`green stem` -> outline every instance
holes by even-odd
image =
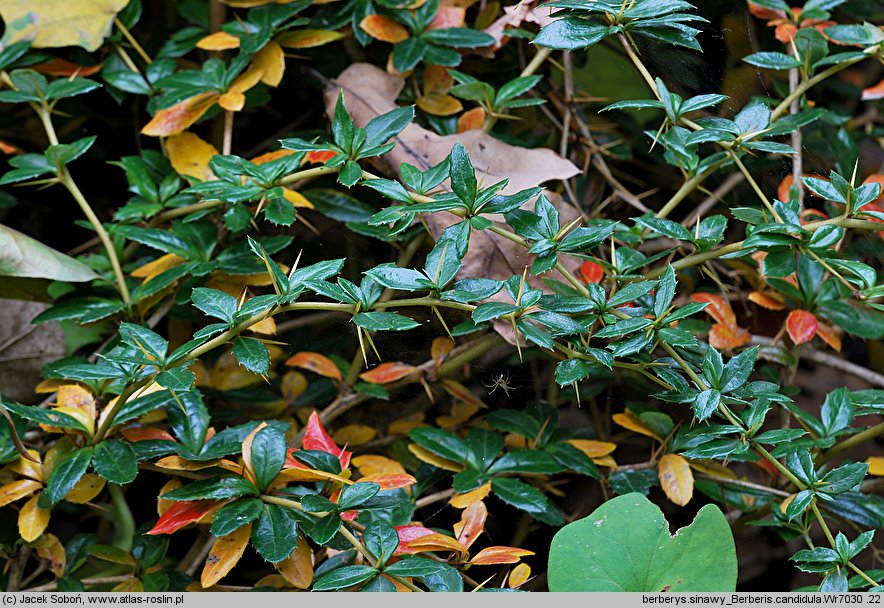
[[[665,218],[691,193],[726,162],[724,159],[710,166],[707,170],[700,174],[692,177],[686,181],[664,206],[660,209],[656,215],[657,218]]]
[[[815,499],[811,504],[811,509],[825,536],[831,547],[837,550],[835,538],[833,536],[825,520],[816,503]],[[871,578],[862,570],[849,561],[848,560],[847,565],[850,568],[873,587],[878,586],[878,583]]]
[[[114,546],[127,552],[131,550],[135,531],[135,523],[133,515],[120,485],[113,483],[107,484],[113,507],[113,522],[115,529],[113,541]]]
[[[880,423],[876,425],[841,441],[820,456],[818,465],[827,462],[842,453],[866,442],[873,440],[884,435],[884,423]]]
[[[793,484],[800,490],[805,489],[805,485],[800,480],[761,445],[753,442],[753,447],[767,460],[774,466]]]
[[[832,66],[796,87],[771,113],[771,123],[788,111],[793,101],[797,100],[807,92],[812,87],[833,75],[865,59],[865,57],[854,59]]]
[[[738,154],[731,149],[728,152],[730,156],[735,163],[746,178],[752,188],[759,198],[762,203],[774,217],[777,222],[782,223],[782,219],[775,210],[768,199],[743,163]]]

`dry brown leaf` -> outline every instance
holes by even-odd
[[[397,138],[397,146],[384,157],[388,174],[396,174],[402,162],[406,162],[422,170],[432,167],[447,157],[455,143],[461,143],[469,153],[481,184],[490,185],[504,179],[509,179],[508,186],[501,191],[506,194],[572,177],[581,172],[574,164],[548,149],[526,149],[503,143],[480,129],[443,137],[412,122]],[[358,63],[350,66],[329,84],[325,92],[326,112],[332,117],[339,92],[343,91],[347,107],[356,125],[363,127],[373,118],[397,108],[396,101],[405,81],[370,64]],[[464,276],[480,276],[499,279],[506,279],[531,265],[533,258],[523,247],[486,230],[474,232],[471,236],[469,252],[464,259],[461,271]],[[431,214],[426,217],[427,223],[436,238],[457,219],[443,214]],[[552,194],[551,199],[560,211],[563,226],[578,216],[577,211]],[[494,326],[505,339],[514,343],[512,328],[503,322]],[[580,260],[563,256],[562,261],[570,272],[578,272]],[[532,287],[544,289],[544,285],[538,277],[528,277]],[[552,278],[563,279],[557,272],[550,272]],[[498,298],[507,299],[499,293]]]

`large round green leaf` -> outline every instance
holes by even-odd
[[[737,562],[734,541],[728,522],[716,505],[706,505],[699,512],[692,524],[670,535],[668,523],[659,508],[641,494],[631,493],[609,500],[587,517],[567,525],[555,535],[550,552],[548,577],[550,590],[560,592],[609,591],[649,592],[726,592],[735,590],[737,575]]]

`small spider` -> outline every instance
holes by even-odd
[[[488,394],[494,393],[498,388],[502,389],[508,398],[510,395],[509,390],[518,388],[510,384],[510,379],[508,374],[499,374],[493,377],[492,384],[485,384],[486,388],[490,389]]]

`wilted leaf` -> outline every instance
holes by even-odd
[[[684,506],[692,499],[694,482],[692,471],[687,460],[681,456],[673,454],[664,454],[658,464],[658,477],[663,490],[671,502],[680,506]]]
[[[202,572],[200,582],[203,588],[211,587],[227,574],[236,564],[240,559],[245,549],[248,544],[252,525],[248,524],[227,535],[216,539],[211,549]]]
[[[313,579],[313,574],[312,551],[304,537],[299,535],[297,546],[290,556],[286,559],[273,565],[277,570],[289,584],[298,589],[308,589]]]
[[[534,555],[534,552],[515,547],[499,546],[492,546],[484,549],[474,556],[469,562],[472,565],[494,565],[518,563],[522,557]]]
[[[662,437],[649,427],[631,412],[627,411],[615,414],[611,417],[618,425],[638,433],[652,438],[662,443],[663,441]]]
[[[460,521],[454,525],[453,530],[457,539],[462,545],[468,549],[483,532],[488,512],[484,503],[480,500],[469,505],[462,513]]]
[[[168,137],[166,144],[166,152],[173,167],[180,175],[193,177],[201,181],[206,181],[216,179],[209,167],[209,161],[219,153],[215,147],[189,131]]]
[[[200,119],[219,98],[219,93],[207,92],[199,94],[158,111],[141,131],[143,135],[162,137],[166,137],[180,133]]]

